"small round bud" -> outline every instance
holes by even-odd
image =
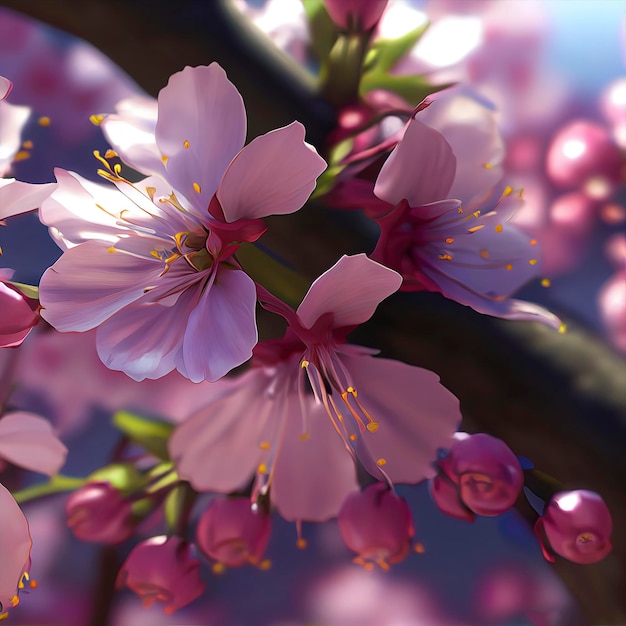
[[[326,8],[333,22],[343,30],[367,31],[374,27],[381,17],[389,0],[323,0]]]

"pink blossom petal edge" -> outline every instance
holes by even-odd
[[[0,101],[6,99],[12,90],[13,84],[10,80],[0,75]]]
[[[396,272],[370,259],[364,253],[352,256],[344,255],[337,263],[314,281],[297,310],[297,314],[305,327],[311,328],[319,317],[327,313],[333,313],[333,327],[337,328],[361,324],[370,318],[381,301],[399,289],[403,278]]]
[[[182,374],[194,382],[205,380],[213,382],[219,379],[235,367],[249,359],[258,339],[255,316],[256,304],[256,287],[251,278],[242,271],[220,265],[205,289],[198,304],[189,317],[183,341],[183,363],[179,368]]]
[[[288,214],[296,211],[303,206],[315,187],[315,179],[326,169],[326,163],[317,153],[314,148],[304,141],[305,129],[298,121],[256,138],[239,152],[226,171],[217,193],[226,221],[233,222],[239,219],[249,219],[260,218],[270,215]]]
[[[197,214],[204,215],[229,164],[242,147],[246,136],[246,115],[243,101],[235,86],[229,81],[223,69],[215,62],[209,66],[189,67],[171,76],[167,85],[160,92],[158,98],[158,120],[156,126],[156,142],[162,155],[166,158],[167,180],[180,192],[192,202]],[[199,193],[194,189],[196,184],[200,187]]]
[[[44,201],[54,190],[56,186],[55,183],[37,184],[32,184],[14,180],[15,179],[0,179],[0,220],[35,210],[41,206]]]
[[[408,126],[402,139],[392,152],[381,169],[374,188],[375,195],[381,199],[395,205],[406,199],[410,206],[419,206],[447,198],[456,173],[456,159],[450,146],[441,133],[416,120],[412,120]]]
[[[55,435],[49,422],[43,418],[34,414],[20,411],[6,414],[0,420],[0,457],[20,467],[52,476],[57,473],[64,464],[67,453],[67,448]]]

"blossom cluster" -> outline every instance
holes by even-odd
[[[484,433],[462,433],[459,401],[433,371],[377,355],[376,347],[358,345],[350,338],[399,292],[431,291],[487,316],[542,323],[553,332],[565,331],[561,318],[537,304],[513,297],[524,284],[544,277],[540,238],[514,222],[525,193],[507,180],[504,144],[493,109],[465,93],[420,81],[422,92],[358,88],[386,74],[405,52],[375,34],[388,3],[330,0],[320,7],[343,56],[328,52],[320,91],[335,108],[337,124],[322,146],[306,142],[306,128],[297,120],[247,141],[247,114],[241,94],[218,63],[181,69],[154,98],[137,95],[120,100],[113,111],[93,111],[92,119],[111,148],[93,153],[99,182],[57,167],[54,183],[34,184],[12,178],[0,178],[0,221],[34,210],[62,252],[35,287],[13,280],[14,269],[0,268],[0,347],[6,356],[0,395],[0,459],[51,476],[50,491],[71,491],[65,505],[67,525],[80,540],[116,545],[144,536],[144,523],[154,514],[164,530],[136,543],[118,573],[117,586],[131,588],[148,606],[159,600],[170,615],[204,593],[197,550],[216,573],[246,565],[269,569],[266,553],[275,513],[296,526],[298,547],[307,547],[301,524],[336,519],[343,542],[365,570],[384,569],[425,548],[416,538],[412,512],[395,485],[428,482],[431,499],[444,514],[466,521],[504,514],[522,501],[544,500],[533,527],[544,557],[592,564],[611,553],[612,518],[602,497],[588,489],[535,491],[538,473],[501,440]],[[345,254],[302,289],[303,278],[259,241],[274,223],[298,211],[318,211],[317,201],[339,211],[357,211],[376,235],[370,253]],[[68,451],[46,418],[19,408],[20,390],[34,384],[29,376],[49,379],[51,402],[62,403],[68,421],[90,403],[134,410],[117,413],[113,421],[125,437],[112,463],[79,480],[58,475]],[[548,172],[560,184],[596,189],[600,173],[616,187],[624,159],[590,128],[575,128],[557,140],[548,158]],[[0,619],[20,602],[20,590],[30,583],[30,535],[27,521],[11,492],[0,484]],[[0,101],[0,176],[7,176],[21,148],[28,108]],[[83,389],[64,389],[64,374],[45,369],[45,353],[52,363],[72,341],[84,359],[72,377],[85,376]],[[570,133],[601,144],[602,159],[562,159]],[[274,320],[273,335],[257,327],[258,307]],[[623,340],[624,325],[618,311],[608,322]],[[0,100],[8,98],[13,83],[0,76]],[[31,355],[32,363],[22,371],[16,357]],[[156,412],[176,422],[152,419]]]

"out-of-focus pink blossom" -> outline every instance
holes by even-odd
[[[88,483],[70,495],[66,503],[66,510],[67,524],[77,538],[85,541],[115,544],[120,543],[131,537],[135,526],[132,521],[132,501],[123,498],[119,491],[106,482]]]
[[[598,296],[598,303],[602,320],[612,344],[616,346],[621,352],[626,352],[626,269],[615,273],[603,286]]]
[[[537,242],[509,223],[512,216],[523,204],[522,198],[509,187],[497,191],[492,177],[488,175],[491,163],[475,160],[458,167],[455,151],[441,133],[417,120],[412,120],[403,137],[383,166],[376,182],[374,194],[396,208],[379,220],[381,234],[373,256],[382,263],[399,271],[404,277],[403,290],[423,289],[439,292],[482,313],[513,319],[538,320],[557,328],[561,324],[557,317],[534,304],[511,299],[511,294],[536,275],[541,267]],[[462,125],[454,143],[463,146]]]
[[[5,268],[0,268],[0,311],[2,311],[0,318],[0,348],[19,346],[39,320],[37,309],[38,303],[34,300],[26,297],[8,282],[13,275],[13,270]]]
[[[260,295],[266,307],[286,318],[291,326],[283,338],[257,345],[251,369],[239,378],[221,381],[208,405],[176,429],[168,444],[179,475],[200,491],[228,493],[244,487],[256,471],[255,493],[267,493],[285,519],[321,521],[336,515],[345,496],[356,488],[354,458],[373,475],[400,482],[416,483],[434,474],[432,463],[439,447],[448,447],[460,418],[456,397],[439,384],[437,376],[429,371],[386,359],[372,358],[372,350],[346,344],[346,333],[370,318],[379,302],[399,288],[400,276],[363,255],[345,256],[314,282],[296,312],[267,295]]]
[[[324,0],[324,4],[331,18],[335,24],[344,30],[366,31],[372,29],[381,17],[386,7],[389,0]]]
[[[611,515],[603,499],[597,493],[585,490],[576,490],[556,493],[547,505],[543,515],[536,522],[535,529],[540,541],[544,555],[550,561],[555,561],[550,550],[571,561],[578,563],[594,563],[606,557],[612,551],[611,535],[613,525]],[[543,533],[549,544],[544,544]]]
[[[116,584],[117,588],[128,587],[143,600],[144,606],[149,607],[156,601],[165,603],[164,612],[170,614],[193,601],[204,592],[205,586],[199,576],[200,564],[198,559],[192,556],[192,545],[177,537],[156,536],[146,540],[136,545],[130,553],[119,571]]]
[[[409,553],[414,531],[412,516],[406,501],[393,492],[386,484],[376,483],[366,487],[363,491],[353,492],[346,497],[338,516],[338,526],[345,544],[358,555],[355,561],[370,569],[375,563],[384,569],[388,569],[389,565],[404,560]]]
[[[605,199],[611,195],[620,175],[621,157],[617,147],[604,127],[586,120],[577,120],[567,125],[559,131],[553,139],[547,153],[546,166],[547,173],[553,183],[562,188],[579,188],[592,198]]]
[[[503,441],[488,435],[479,433],[455,441],[446,457],[439,461],[440,475],[434,478],[431,487],[431,495],[443,511],[456,517],[471,520],[474,514],[486,516],[498,515],[510,509],[517,500],[523,485],[523,473],[518,459]],[[454,502],[454,495],[451,486],[453,486],[458,498],[458,504]]]
[[[118,190],[93,184],[72,173],[57,171],[58,188],[39,214],[65,253],[42,277],[40,292],[44,318],[60,331],[84,331],[97,327],[98,353],[108,367],[121,370],[136,380],[158,378],[175,369],[194,382],[217,379],[249,358],[257,339],[255,316],[256,296],[254,282],[243,272],[232,255],[243,241],[254,241],[266,230],[260,219],[270,214],[286,214],[298,210],[307,199],[326,164],[304,140],[304,128],[297,122],[263,135],[244,147],[246,118],[242,97],[217,63],[207,67],[187,68],[171,77],[154,107],[154,133],[137,126],[137,115],[108,115],[102,125],[110,142],[127,163],[151,177],[135,185],[120,176],[120,169],[103,159],[103,175],[117,185]]]
[[[6,611],[18,605],[20,600],[18,594],[18,590],[24,578],[28,579],[28,572],[30,568],[30,552],[32,544],[27,520],[12,495],[4,486],[0,483],[0,552],[2,564],[0,568],[0,620],[4,619]]]
[[[621,77],[610,84],[604,91],[601,97],[600,103],[603,115],[612,128],[612,136],[617,145],[622,149],[626,149],[626,77]]]
[[[271,517],[257,505],[251,503],[249,498],[215,498],[200,517],[196,533],[197,545],[204,554],[222,566],[231,567],[240,567],[246,564],[260,565],[271,534]]]
[[[57,438],[50,423],[38,415],[21,411],[16,411],[3,415],[0,419],[0,457],[20,467],[52,476],[58,472],[64,463],[68,451],[64,444]]]

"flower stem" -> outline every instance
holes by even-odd
[[[75,490],[85,484],[86,479],[60,475],[56,475],[47,482],[37,484],[23,489],[14,493],[13,495],[16,501],[20,504],[39,498],[58,493]]]

